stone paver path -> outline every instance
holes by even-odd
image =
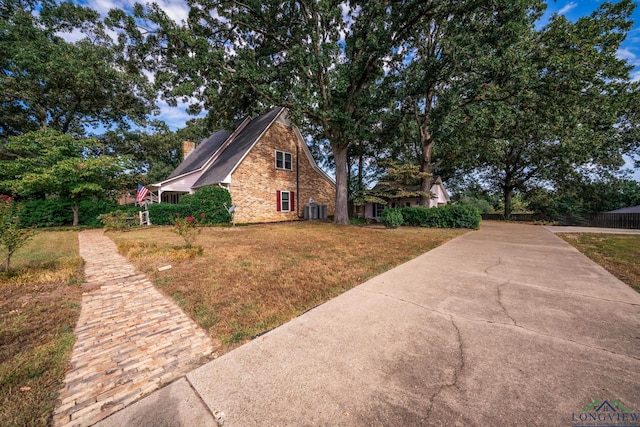
[[[85,259],[86,287],[88,291],[83,294],[81,313],[75,330],[76,338],[71,360],[71,369],[67,372],[54,417],[54,426],[89,426],[185,374],[211,357],[215,347],[207,334],[175,304],[156,290],[144,274],[140,274],[124,257],[118,254],[115,244],[99,230],[89,230],[79,233],[80,255]]]

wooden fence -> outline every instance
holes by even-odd
[[[541,220],[546,219],[542,215],[534,214],[512,214],[510,218],[511,221],[522,221],[529,222]],[[504,220],[503,214],[481,214],[482,220]]]
[[[600,213],[587,216],[587,226],[593,227],[612,228],[635,229],[640,229],[640,213]]]
[[[580,215],[566,215],[557,219],[558,225],[573,226],[582,226],[608,228],[635,229],[640,229],[640,213],[598,213],[600,214]],[[515,221],[526,221],[528,222],[546,219],[541,216],[533,214],[512,214],[510,220]],[[482,220],[504,220],[503,215],[499,214],[482,214]]]

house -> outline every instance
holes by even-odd
[[[622,213],[626,214],[629,213],[640,213],[640,205],[636,206],[623,208],[606,212],[607,213]]]
[[[181,195],[195,192],[199,188],[214,185],[225,187],[230,193],[235,206],[234,219],[238,222],[271,222],[303,219],[304,206],[312,200],[317,205],[325,205],[327,214],[333,216],[335,201],[335,182],[317,166],[298,128],[289,121],[286,108],[278,107],[254,119],[246,118],[235,123],[233,130],[219,130],[203,141],[195,148],[187,142],[184,160],[166,179],[147,187],[157,193],[160,203],[178,203]]]
[[[366,219],[372,219],[379,220],[382,210],[388,207],[394,208],[409,207],[415,207],[419,206],[419,197],[398,197],[400,198],[389,199],[387,204],[375,203],[369,203],[365,204],[364,215]],[[432,196],[429,202],[429,207],[443,206],[449,202],[450,198],[444,186],[440,177],[438,177],[430,190]],[[419,186],[415,186],[407,189],[417,193]]]

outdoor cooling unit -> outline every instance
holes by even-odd
[[[318,205],[314,204],[312,198],[309,205],[304,205],[304,219],[307,220],[318,220],[318,219],[322,220],[327,219],[327,205]]]

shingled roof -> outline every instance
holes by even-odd
[[[228,130],[219,130],[200,143],[168,177],[167,179],[171,179],[175,177],[195,171],[203,167],[207,160],[211,158],[216,151],[221,147],[231,134]]]
[[[252,120],[242,129],[224,149],[219,155],[214,162],[193,185],[193,189],[209,185],[214,185],[224,181],[236,168],[263,134],[284,109],[283,107],[279,107],[272,110],[267,113]]]
[[[284,107],[277,107],[263,115],[251,120],[247,118],[236,122],[236,131],[219,130],[201,142],[167,178],[163,183],[184,175],[199,171],[205,170],[192,187],[197,188],[208,185],[213,185],[223,182],[236,168],[263,134],[276,119],[284,109]]]

